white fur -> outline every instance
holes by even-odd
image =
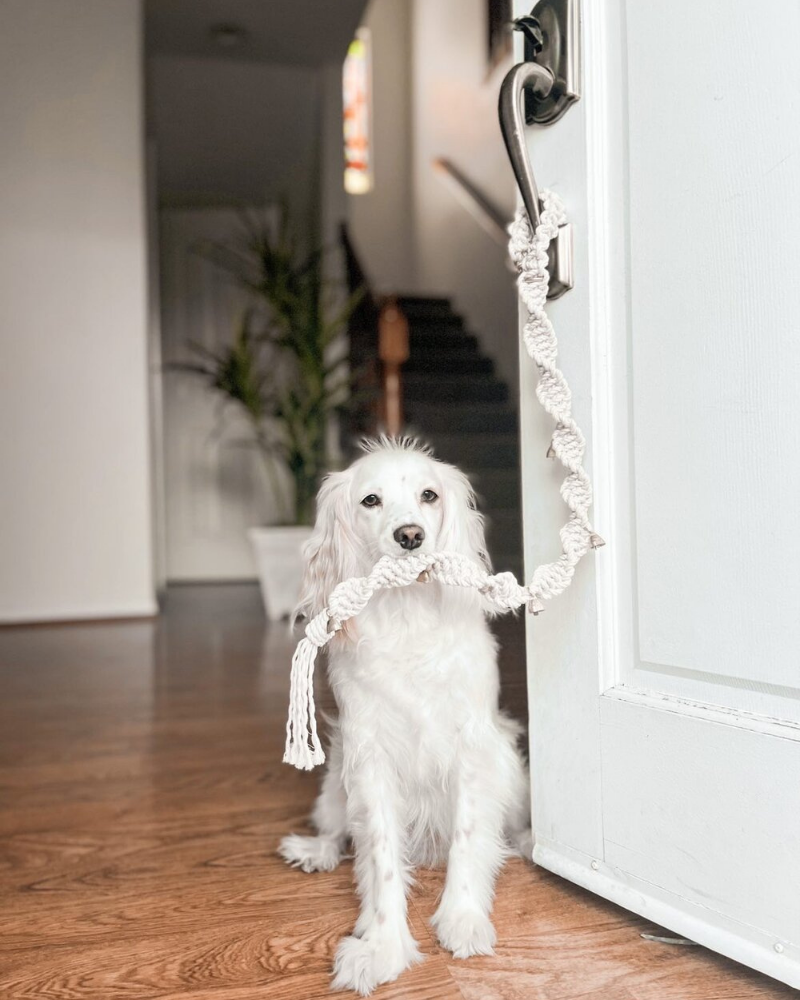
[[[492,953],[496,935],[490,919],[496,875],[510,850],[531,851],[528,777],[518,746],[519,728],[498,709],[499,680],[495,645],[478,592],[430,582],[380,593],[329,645],[329,676],[340,714],[333,726],[328,766],[312,818],[317,836],[286,836],[279,849],[286,861],[307,871],[333,869],[352,840],[361,912],[353,934],[341,941],[334,960],[334,989],[354,989],[365,995],[421,958],[407,925],[406,894],[413,866],[447,862],[446,885],[432,922],[441,943],[457,957]],[[392,535],[399,526],[411,524],[422,526],[426,536],[419,551],[456,551],[487,564],[482,520],[467,478],[456,468],[437,461],[413,442],[381,439],[346,471],[328,476],[319,493],[316,529],[305,550],[306,572],[299,611],[311,617],[320,611],[336,583],[350,576],[365,575],[382,554],[404,554]],[[360,502],[371,493],[380,496],[381,505],[367,509]],[[424,503],[424,490],[433,490],[439,499]]]

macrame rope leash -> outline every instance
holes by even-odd
[[[530,588],[521,586],[511,572],[490,575],[465,555],[446,553],[408,555],[401,558],[385,556],[378,561],[368,576],[348,579],[340,583],[331,594],[326,608],[310,620],[293,656],[291,680],[290,708],[286,731],[286,746],[283,761],[307,771],[325,760],[316,726],[313,687],[313,673],[317,650],[327,644],[349,619],[359,615],[377,591],[433,580],[452,586],[472,587],[480,591],[491,605],[499,611],[513,610],[525,604],[533,605],[534,614],[543,607],[533,596]]]
[[[346,621],[360,613],[379,590],[434,580],[448,585],[476,588],[497,611],[510,611],[525,605],[535,615],[544,609],[543,602],[565,591],[572,580],[576,565],[587,551],[605,543],[593,530],[589,518],[592,496],[591,482],[582,465],[585,452],[585,438],[571,415],[571,392],[562,372],[557,367],[557,339],[546,312],[548,247],[566,218],[561,200],[552,192],[543,190],[540,222],[534,234],[525,211],[521,208],[510,228],[510,253],[518,271],[517,288],[529,314],[522,333],[526,349],[538,369],[537,399],[556,424],[548,455],[559,460],[568,472],[560,492],[571,514],[560,532],[562,554],[556,561],[538,566],[528,587],[522,587],[511,573],[489,574],[466,557],[455,553],[421,554],[381,558],[368,576],[344,580],[334,590],[325,609],[309,621],[292,659],[290,704],[283,761],[308,771],[325,760],[316,725],[313,680],[317,650],[327,644]]]
[[[557,458],[568,471],[560,492],[570,511],[570,517],[560,532],[562,555],[556,562],[542,565],[535,572],[530,586],[541,598],[548,599],[562,593],[570,584],[577,564],[589,548],[599,548],[604,542],[592,529],[589,519],[592,496],[591,482],[582,465],[585,452],[585,439],[571,414],[571,391],[563,374],[557,367],[557,342],[554,329],[546,311],[546,299],[548,287],[548,247],[567,218],[559,197],[547,189],[541,193],[542,207],[539,225],[534,235],[526,212],[520,208],[510,228],[510,255],[518,271],[517,284],[520,296],[529,314],[523,329],[523,341],[539,372],[536,394],[541,406],[557,421],[548,455]]]

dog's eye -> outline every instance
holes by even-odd
[[[361,505],[370,508],[379,506],[381,502],[380,498],[376,494],[372,493],[362,499]]]
[[[432,503],[438,499],[438,494],[431,489],[427,489],[422,492],[421,496],[421,500],[426,503]]]

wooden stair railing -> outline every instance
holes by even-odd
[[[448,159],[439,157],[432,160],[432,167],[435,173],[450,190],[462,206],[489,236],[505,250],[508,246],[508,237],[507,228],[509,221],[501,210],[473,183],[467,178],[465,174]]]
[[[386,432],[391,436],[398,436],[402,432],[404,421],[402,383],[402,365],[409,359],[409,332],[408,321],[397,301],[396,297],[390,296],[384,302],[380,311],[378,327],[378,349],[381,366],[381,415]]]

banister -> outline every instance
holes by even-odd
[[[432,161],[433,170],[449,188],[457,199],[473,218],[493,240],[506,249],[508,244],[507,226],[509,221],[500,209],[448,159],[439,157]]]

